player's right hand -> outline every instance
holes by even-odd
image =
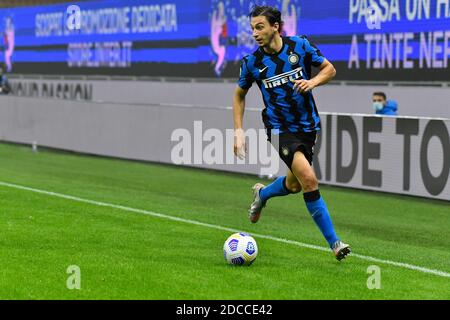
[[[234,154],[241,160],[245,158],[246,148],[244,131],[241,129],[236,129],[234,132]]]
[[[314,83],[313,79],[309,80],[303,79],[299,79],[301,80],[297,80],[291,81],[294,83],[293,90],[301,94],[304,94],[310,91],[315,88],[315,81]]]

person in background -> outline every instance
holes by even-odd
[[[373,107],[375,113],[381,115],[394,115],[392,116],[398,115],[398,105],[396,101],[392,100],[387,100],[386,94],[383,92],[374,92],[372,97]]]
[[[11,87],[8,80],[7,79],[6,75],[4,75],[3,70],[3,69],[0,65],[0,94],[9,94],[11,91]]]

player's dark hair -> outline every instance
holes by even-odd
[[[252,7],[251,11],[248,16],[249,18],[261,16],[265,16],[272,27],[275,23],[279,23],[279,28],[278,30],[281,35],[283,25],[284,23],[281,18],[281,12],[276,8],[268,6],[260,6],[256,5]]]
[[[387,100],[386,94],[383,92],[375,92],[374,91],[373,96],[377,95],[375,96],[381,96],[385,99],[383,100]]]

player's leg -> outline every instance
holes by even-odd
[[[288,195],[290,192],[286,185],[286,176],[282,176],[277,178],[270,184],[266,186],[261,183],[257,183],[252,187],[253,197],[253,201],[248,211],[250,222],[254,223],[258,222],[262,210],[266,205],[266,203],[270,198],[284,196]]]
[[[292,170],[287,170],[286,176],[281,176],[276,179],[270,184],[266,186],[260,188],[259,195],[262,201],[265,202],[269,199],[273,197],[279,196],[283,196],[287,195],[291,193],[297,193],[301,191],[301,188],[300,184],[295,176],[291,171]]]
[[[290,193],[297,193],[302,191],[302,187],[297,178],[292,172],[290,169],[288,169],[286,175],[286,186]]]
[[[296,151],[294,155],[291,167],[294,174],[298,179],[302,187],[306,206],[309,212],[333,251],[337,259],[340,260],[346,257],[350,251],[350,247],[341,241],[336,234],[329,212],[325,203],[319,192],[318,181],[311,165],[302,152]]]
[[[268,200],[273,197],[285,196],[291,193],[298,193],[301,189],[300,185],[295,177],[289,169],[286,176],[281,176],[277,178],[270,184],[266,186],[260,183],[256,183],[252,188],[253,194],[253,201],[250,207],[249,212],[249,218],[252,223],[256,223],[259,219],[263,208]]]

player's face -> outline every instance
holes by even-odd
[[[258,45],[262,47],[269,45],[273,39],[278,29],[278,23],[275,23],[272,27],[269,22],[265,16],[251,17],[251,27],[253,32],[253,36]]]

